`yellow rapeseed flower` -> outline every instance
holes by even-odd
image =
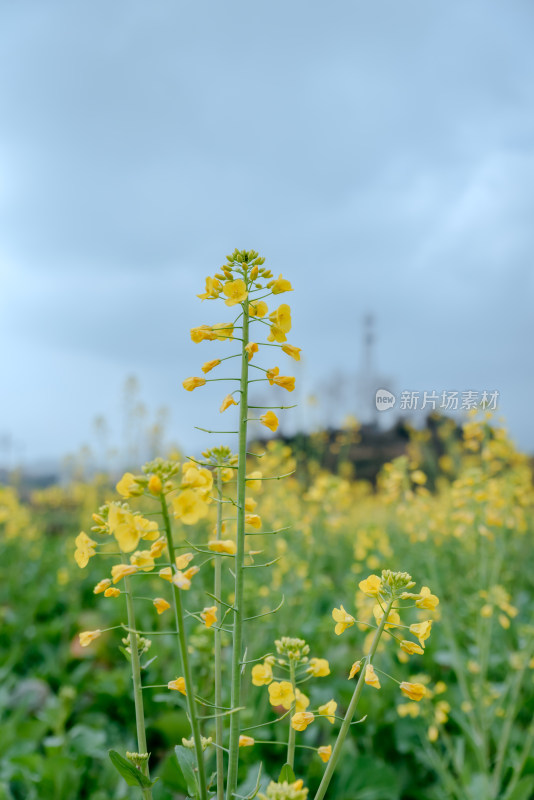
[[[335,627],[335,634],[338,635],[342,634],[347,628],[352,626],[355,622],[354,617],[347,613],[342,604],[339,609],[334,608],[332,612],[332,616],[333,620],[337,623]]]
[[[269,410],[259,418],[261,423],[262,424],[267,427],[274,432],[278,429],[279,421],[277,417],[274,412]]]
[[[151,545],[150,552],[153,558],[157,558],[161,556],[166,546],[166,542],[165,537],[160,537]]]
[[[373,688],[380,689],[381,685],[378,677],[375,672],[373,667],[371,664],[367,664],[366,668],[365,677],[365,683],[373,687]]]
[[[291,726],[294,730],[299,731],[303,731],[314,721],[315,717],[313,713],[304,711],[295,713],[291,718]]]
[[[415,602],[416,607],[423,609],[431,610],[435,610],[435,609],[439,603],[438,597],[432,594],[429,587],[423,586],[420,592],[420,597]]]
[[[148,482],[148,489],[151,494],[158,496],[162,493],[162,483],[161,478],[157,475],[151,475]]]
[[[422,648],[426,647],[424,643],[429,636],[430,637],[432,622],[428,620],[426,621],[412,624],[409,629],[418,639]]]
[[[263,301],[250,301],[249,306],[249,315],[252,317],[257,317],[261,318],[265,316],[268,312],[268,308],[267,304]]]
[[[245,514],[245,524],[246,524],[257,529],[260,529],[262,525],[261,517],[256,514],[247,513],[249,514]]]
[[[111,579],[104,579],[100,581],[99,581],[93,590],[93,593],[98,594],[104,592],[111,584]]]
[[[153,604],[157,611],[158,615],[162,614],[165,611],[171,607],[169,603],[163,598],[158,597],[153,600]]]
[[[212,326],[213,338],[220,340],[232,339],[234,327],[232,323],[217,323]]]
[[[247,354],[248,361],[251,361],[255,353],[257,353],[259,348],[257,343],[253,342],[249,342],[245,347]]]
[[[238,405],[234,399],[231,394],[228,394],[224,399],[220,407],[220,413],[224,412],[226,409],[233,405]]]
[[[216,335],[214,331],[211,327],[206,325],[202,325],[191,329],[190,332],[191,338],[193,342],[198,343],[204,340],[208,340],[211,341],[215,339]]]
[[[359,660],[352,664],[349,675],[349,680],[353,678],[360,671],[361,667],[361,661]]]
[[[192,391],[196,388],[205,385],[206,379],[199,377],[190,377],[185,379],[182,384],[184,388],[188,391]]]
[[[292,358],[296,361],[300,361],[300,356],[301,348],[299,348],[287,343],[282,346],[282,350]]]
[[[119,589],[115,587],[111,586],[106,589],[104,593],[104,597],[116,597],[120,595],[121,593]]]
[[[411,700],[418,702],[424,697],[426,693],[426,689],[423,684],[417,683],[402,682],[400,685],[401,692]]]
[[[400,644],[401,649],[405,652],[409,654],[423,654],[424,652],[422,647],[416,643],[408,640],[402,640]]]
[[[142,488],[137,482],[135,476],[127,471],[116,485],[116,490],[123,498],[128,498],[142,494]]]
[[[115,584],[125,577],[137,573],[138,567],[134,565],[120,564],[112,566],[111,571],[113,582]]]
[[[377,597],[382,587],[382,579],[378,576],[374,574],[370,574],[368,578],[359,582],[359,589],[366,594]]]
[[[270,704],[274,706],[282,706],[284,709],[289,710],[295,697],[293,690],[292,685],[289,681],[283,681],[279,682],[273,681],[268,686]]]
[[[188,552],[181,555],[175,557],[176,566],[178,570],[183,570],[187,568],[189,564],[194,558],[194,553]]]
[[[281,273],[271,286],[271,291],[274,295],[289,291],[292,291],[292,285],[287,279],[283,279],[282,274]]]
[[[233,306],[244,301],[248,295],[245,282],[241,279],[236,279],[236,280],[227,282],[223,287],[223,291],[227,298],[225,302],[226,306]]]
[[[234,541],[230,540],[210,540],[208,543],[208,548],[214,552],[222,553],[226,553],[232,555],[236,553],[237,547]]]
[[[310,659],[309,664],[306,671],[311,674],[315,677],[324,677],[330,674],[330,669],[328,660],[323,658],[317,658],[315,657]]]
[[[172,577],[173,575],[171,567],[163,567],[159,572],[159,576],[163,579],[170,582],[172,581]]]
[[[180,571],[178,571],[172,575],[171,582],[180,589],[185,591],[189,590],[191,586],[191,582],[190,578]]]
[[[332,748],[331,744],[326,746],[320,746],[317,750],[317,752],[322,761],[326,763],[331,758]]]
[[[90,558],[95,555],[97,543],[89,537],[83,530],[75,539],[76,549],[74,555],[77,565],[81,568],[86,568]]]
[[[180,519],[185,525],[193,525],[208,514],[208,507],[206,503],[198,493],[192,489],[187,488],[181,492],[178,496],[172,498],[171,503],[175,519]]]
[[[246,735],[241,734],[239,737],[239,747],[248,747],[252,746],[256,743],[255,742],[254,738],[251,737]]]
[[[176,690],[180,692],[184,695],[187,694],[186,690],[185,681],[184,677],[178,677],[177,679],[168,682],[168,688],[172,690]]]
[[[149,551],[137,551],[130,556],[130,562],[135,565],[141,570],[145,572],[151,571],[154,567],[154,559],[151,555]]]
[[[205,362],[201,367],[202,371],[206,374],[221,363],[220,359],[216,359]]]
[[[83,647],[87,647],[90,643],[101,635],[102,631],[98,628],[97,630],[81,632],[79,636],[80,645]]]
[[[217,606],[212,606],[210,607],[205,607],[200,614],[201,617],[204,622],[206,627],[209,628],[217,621]]]
[[[255,665],[252,669],[252,681],[253,685],[258,686],[266,685],[270,684],[273,678],[272,668],[270,664],[266,662]]]
[[[295,693],[295,711],[298,712],[305,711],[309,705],[310,701],[308,697],[298,688],[296,688]]]
[[[332,725],[335,719],[335,712],[337,708],[337,703],[333,699],[324,704],[318,707],[318,712],[321,716],[325,716]]]

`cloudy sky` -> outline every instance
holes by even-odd
[[[499,407],[519,445],[534,451],[533,379],[534,305],[533,253],[534,249],[534,5],[528,0],[506,3],[496,0],[428,0],[227,2],[0,0],[0,341],[3,380],[0,396],[0,460],[56,458],[92,441],[94,416],[102,413],[119,439],[124,379],[136,374],[150,416],[163,404],[170,409],[170,434],[187,448],[208,445],[192,427],[218,424],[218,383],[188,395],[180,383],[214,355],[213,344],[192,345],[188,328],[222,316],[194,297],[233,247],[256,249],[294,285],[292,341],[306,353],[299,371],[301,410],[292,412],[294,427],[312,418],[304,398],[309,392],[343,393],[343,412],[352,410],[354,377],[362,365],[362,320],[370,312],[376,319],[376,369],[396,391],[500,391]]]

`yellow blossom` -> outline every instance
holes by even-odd
[[[111,579],[104,579],[100,581],[99,581],[92,591],[96,594],[98,594],[104,592],[111,584]]]
[[[248,361],[251,361],[255,353],[257,353],[259,348],[257,343],[253,342],[249,342],[245,347],[247,354]]]
[[[245,524],[246,524],[257,529],[260,529],[262,525],[261,517],[256,514],[247,513],[249,514],[245,514]]]
[[[411,700],[418,702],[424,697],[426,693],[426,689],[423,684],[417,683],[402,682],[400,685],[401,692]]]
[[[171,579],[172,583],[180,589],[186,591],[190,589],[191,585],[191,581],[185,574],[178,570],[175,574],[173,574]]]
[[[317,658],[315,657],[310,659],[309,664],[306,671],[311,674],[315,677],[324,677],[330,674],[330,669],[328,660],[323,658]]]
[[[152,494],[157,496],[161,494],[162,488],[162,483],[161,478],[157,475],[151,475],[148,482],[148,489]]]
[[[221,363],[220,359],[216,359],[205,362],[201,367],[202,371],[206,374]]]
[[[104,595],[106,597],[116,597],[120,595],[121,593],[119,589],[115,587],[109,587],[105,590]]]
[[[287,343],[282,346],[282,350],[292,358],[296,361],[300,361],[300,356],[301,348],[296,347]]]
[[[183,470],[182,487],[198,489],[203,496],[209,492],[213,485],[213,473],[207,469],[198,467],[194,464],[190,463],[185,463],[183,466]]]
[[[252,746],[256,743],[255,742],[254,738],[251,737],[246,735],[241,734],[239,737],[239,747],[248,747]]]
[[[219,295],[221,291],[222,287],[222,283],[218,279],[208,276],[206,279],[206,285],[205,292],[196,296],[202,300],[202,301],[206,299],[216,299]]]
[[[361,661],[359,660],[352,664],[349,675],[349,680],[353,678],[360,671],[361,667]]]
[[[159,575],[161,578],[170,582],[172,581],[172,571],[171,567],[164,567],[159,571]]]
[[[265,316],[268,312],[268,308],[267,304],[263,301],[250,301],[249,306],[249,315],[252,317],[257,317],[261,318]]]
[[[397,707],[397,711],[400,717],[405,718],[403,717],[409,716],[412,718],[416,718],[420,713],[420,709],[417,703],[411,702],[409,703],[399,704]]]
[[[326,763],[331,758],[332,748],[331,744],[326,746],[320,746],[317,751],[318,754],[322,761]]]
[[[208,543],[208,548],[214,552],[231,554],[232,555],[236,553],[237,548],[235,542],[231,540],[210,540]]]
[[[272,294],[276,295],[288,291],[292,291],[292,287],[290,282],[282,277],[282,273],[279,276],[270,287]]]
[[[117,583],[123,578],[134,574],[138,571],[138,567],[134,565],[120,564],[112,566],[111,572],[113,581],[113,585]]]
[[[438,597],[432,594],[429,587],[423,586],[421,589],[419,598],[415,602],[416,607],[423,609],[431,610],[435,610],[435,609],[439,603]]]
[[[208,514],[208,507],[206,503],[198,493],[192,489],[187,488],[181,492],[178,496],[172,498],[171,503],[175,519],[180,519],[185,525],[193,525]]]
[[[95,555],[96,551],[95,550],[97,543],[89,537],[83,531],[75,538],[76,549],[74,555],[77,565],[81,568],[86,568],[90,558]]]
[[[262,664],[255,665],[252,669],[252,681],[253,685],[257,686],[268,685],[272,680],[273,676],[272,672],[272,668],[270,664],[266,662]]]
[[[262,488],[262,472],[258,470],[252,472],[246,476],[246,482],[248,487],[252,490],[258,490]]]
[[[428,729],[427,734],[428,739],[431,743],[435,742],[438,739],[439,735],[439,730],[437,726],[435,725],[430,725]]]
[[[269,410],[264,414],[260,416],[260,422],[274,432],[278,429],[279,421],[277,417],[273,412]]]
[[[212,326],[212,331],[215,339],[220,340],[233,339],[233,332],[234,328],[232,323],[218,323]]]
[[[298,688],[296,688],[295,693],[295,711],[298,712],[305,711],[309,705],[310,701],[308,697]]]
[[[87,647],[90,643],[101,635],[102,631],[99,629],[91,631],[86,631],[79,634],[79,639],[81,647]]]
[[[135,476],[127,471],[116,485],[116,490],[122,497],[127,498],[133,497],[142,494],[142,488],[137,481]]]
[[[313,713],[304,711],[295,713],[291,718],[291,725],[294,730],[299,731],[303,731],[314,721],[315,717]]]
[[[373,687],[380,690],[381,686],[379,679],[374,670],[374,668],[371,664],[367,664],[366,668],[365,677],[365,683]]]
[[[423,654],[424,652],[423,648],[419,645],[414,642],[407,640],[402,640],[400,644],[401,649],[405,652],[409,654]]]
[[[280,376],[273,378],[273,383],[282,388],[284,388],[291,393],[295,387],[295,377],[291,376]]]
[[[183,572],[183,573],[186,579],[190,580],[200,571],[200,567],[195,565],[193,565]]]
[[[275,368],[268,369],[266,372],[266,377],[269,382],[270,385],[274,385],[274,381],[275,377],[279,375],[279,367],[273,367]]]
[[[187,694],[186,690],[185,681],[184,677],[178,677],[177,679],[168,682],[168,688],[172,690],[176,690],[180,692],[184,695]]]
[[[335,712],[337,708],[337,703],[333,699],[325,704],[319,706],[318,710],[319,714],[326,717],[331,724],[333,724],[335,719]]]
[[[130,556],[130,562],[135,565],[141,570],[145,572],[151,571],[154,567],[154,559],[151,555],[149,551],[137,551]]]
[[[165,611],[171,607],[169,603],[163,598],[158,597],[153,600],[153,604],[157,611],[158,615],[162,614]]]
[[[183,387],[188,391],[192,391],[196,388],[205,385],[206,379],[199,377],[189,377],[182,382]]]
[[[293,690],[292,685],[289,681],[283,681],[279,682],[273,681],[268,686],[270,704],[274,706],[282,706],[284,709],[289,710],[295,697]]]
[[[226,306],[233,306],[244,301],[248,295],[245,282],[241,279],[227,282],[223,287],[223,291],[227,298],[225,302]]]
[[[210,607],[205,607],[200,615],[205,624],[206,628],[210,628],[217,620],[217,606],[212,606]]]
[[[342,604],[339,609],[335,608],[333,609],[332,614],[333,620],[337,623],[335,627],[335,634],[338,635],[342,634],[347,628],[352,626],[355,622],[354,617],[347,613]]]
[[[188,552],[181,555],[175,557],[176,566],[178,570],[185,570],[194,557],[194,553]]]
[[[274,311],[268,316],[271,321],[271,330],[269,336],[267,337],[269,341],[275,341],[281,343],[286,342],[286,335],[291,329],[291,318],[290,307],[286,304],[282,304],[279,308]]]
[[[428,620],[426,621],[412,624],[409,629],[418,639],[420,643],[421,647],[425,647],[424,643],[430,635],[432,622]]]
[[[238,405],[234,399],[231,394],[228,394],[224,399],[220,407],[220,413],[224,412],[224,411],[232,405]]]
[[[374,574],[370,574],[368,578],[359,582],[359,589],[366,594],[377,597],[382,587],[382,582],[381,578]]]
[[[192,341],[196,343],[199,343],[204,340],[208,340],[212,341],[217,337],[211,326],[203,325],[198,327],[190,329],[190,333]]]

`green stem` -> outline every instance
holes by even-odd
[[[224,800],[224,752],[222,748],[223,744],[223,717],[217,716],[216,721],[215,743],[219,745],[216,750],[217,800]],[[215,706],[222,707],[222,651],[221,632],[218,627],[214,634],[215,638],[214,644],[215,674]],[[222,483],[221,470],[220,466],[217,470],[217,493],[219,501],[217,509],[216,540],[220,540],[222,536]],[[216,558],[214,566],[214,594],[215,598],[221,598],[222,584],[222,559]],[[221,604],[217,603],[218,613],[216,618],[220,621],[224,610]]]
[[[293,690],[294,698],[292,702],[289,725],[289,730],[287,754],[287,762],[292,768],[294,767],[295,741],[296,731],[292,726],[291,721],[296,709],[296,682],[294,661],[290,658],[289,663],[290,675],[290,679]]]
[[[244,596],[245,509],[246,481],[247,422],[248,414],[248,355],[246,349],[249,339],[249,308],[248,299],[244,299],[243,308],[241,366],[239,418],[238,468],[237,477],[237,549],[235,559],[235,588],[232,665],[231,678],[231,707],[236,708],[241,707],[241,669],[243,638]],[[240,711],[231,716],[230,731],[228,776],[227,781],[227,799],[231,800],[236,791],[239,753]]]
[[[364,686],[366,668],[371,662],[375,654],[381,636],[394,601],[393,597],[389,602],[383,615],[372,642],[369,654],[362,664],[361,673],[337,737],[332,754],[329,760],[324,774],[314,799],[320,800],[324,797],[338,762],[343,744],[348,733]]]
[[[201,800],[207,800],[207,791],[204,759],[200,729],[194,698],[194,688],[192,679],[185,633],[184,615],[180,590],[173,582],[173,592],[175,620],[186,690],[186,700],[194,742],[198,769],[198,776]],[[175,553],[170,520],[165,496],[161,494],[161,506],[170,560],[171,564],[175,566]]]
[[[138,753],[143,754],[148,752],[147,747],[144,714],[139,654],[137,640],[137,634],[131,632],[129,635],[129,642],[131,654],[131,662],[136,723],[138,746]],[[128,625],[131,630],[135,630],[135,612],[130,579],[127,575],[124,579],[128,621]],[[150,788],[141,788],[142,793],[144,800],[152,800],[152,793]],[[149,773],[148,760],[143,762],[140,768],[141,772],[149,779]],[[128,563],[123,554],[122,559],[123,563]]]

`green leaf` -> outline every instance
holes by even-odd
[[[279,776],[278,783],[285,781],[288,783],[293,783],[296,779],[294,772],[291,766],[287,762],[282,768]]]
[[[128,786],[136,786],[142,788],[147,788],[153,786],[156,781],[151,781],[142,773],[129,761],[123,757],[117,752],[111,749],[108,754],[113,765],[126,782]]]
[[[191,750],[180,745],[175,746],[175,750],[179,766],[186,783],[188,793],[196,800],[199,796],[200,793],[195,772],[196,768],[195,759],[192,750]]]
[[[533,794],[534,788],[534,776],[529,775],[524,777],[519,781],[514,790],[509,796],[507,800],[530,800]]]

